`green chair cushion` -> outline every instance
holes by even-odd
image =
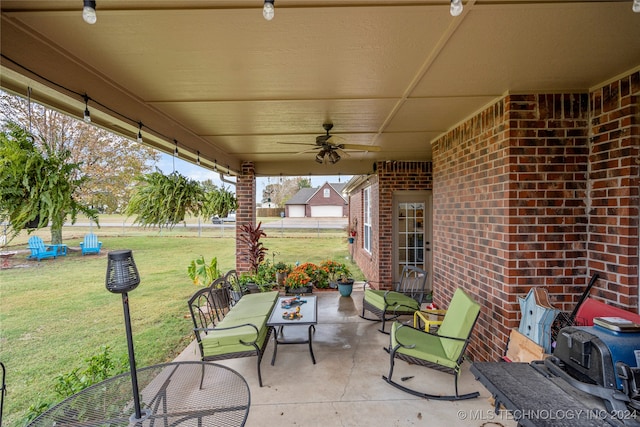
[[[417,301],[410,297],[401,293],[392,291],[387,293],[388,291],[368,289],[365,292],[364,299],[369,303],[382,311],[386,310],[392,312],[394,307],[398,305],[404,306],[406,307],[401,307],[401,311],[419,310],[420,307]],[[385,300],[385,293],[386,295],[386,303]]]
[[[404,345],[415,345],[414,349],[401,347],[396,352],[418,359],[433,363],[453,369],[457,369],[457,358],[451,359],[442,344],[445,340],[410,327],[400,327],[402,323],[394,322],[391,329],[391,345],[393,349],[398,344],[398,340]]]
[[[480,305],[476,302],[462,289],[458,288],[455,292],[448,308],[442,324],[437,332],[438,335],[458,338],[467,339],[471,333],[472,329],[480,310]],[[442,345],[447,355],[451,359],[457,359],[464,346],[464,341],[450,340],[443,340]]]
[[[249,342],[256,342],[259,348],[263,347],[268,328],[266,326],[267,317],[263,316],[258,316],[253,318],[233,319],[227,317],[202,339],[202,346],[205,357],[237,352],[251,351],[252,347],[241,343],[240,341]],[[220,330],[220,328],[227,328],[245,324],[254,324],[258,329],[258,334],[252,326],[242,326],[237,328]]]

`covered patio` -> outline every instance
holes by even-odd
[[[490,394],[469,372],[470,361],[464,362],[459,384],[461,392],[480,391],[480,398],[452,402],[421,399],[394,388],[381,379],[389,370],[389,355],[382,349],[389,345],[389,336],[379,332],[379,323],[367,321],[359,317],[362,307],[362,285],[357,283],[351,297],[341,297],[337,291],[318,292],[318,323],[313,339],[313,349],[317,364],[312,364],[307,345],[290,345],[279,348],[275,365],[270,365],[274,343],[269,343],[262,364],[263,387],[259,387],[254,358],[243,358],[217,362],[238,371],[248,382],[251,392],[251,406],[246,426],[384,426],[407,426],[414,425],[459,426],[501,425],[507,427],[516,426],[512,414],[494,414]],[[451,394],[453,390],[453,378],[449,374],[397,361],[393,378],[406,378],[405,384],[438,394]],[[199,360],[198,348],[193,341],[175,361]],[[286,338],[304,337],[307,332],[306,327],[285,328]],[[501,424],[490,424],[491,420]]]
[[[593,272],[602,273],[592,295],[631,312],[638,313],[638,159],[640,148],[640,17],[629,0],[468,0],[461,15],[451,16],[447,0],[277,1],[274,20],[262,19],[262,0],[208,1],[98,1],[95,26],[82,22],[81,1],[30,1],[2,0],[1,88],[80,118],[89,110],[93,123],[133,139],[140,135],[144,143],[238,180],[238,225],[255,222],[256,177],[291,175],[363,175],[361,192],[370,192],[372,245],[355,257],[367,278],[378,287],[390,286],[392,275],[393,226],[398,217],[391,205],[396,195],[414,191],[428,191],[434,207],[425,217],[433,226],[433,265],[429,267],[436,302],[444,306],[458,286],[472,293],[483,307],[470,353],[475,360],[494,360],[502,353],[510,330],[518,325],[520,314],[517,298],[536,285],[548,288],[554,305],[570,311]],[[251,422],[258,426],[262,410],[288,421],[279,404],[298,409],[316,402],[328,418],[353,399],[362,410],[340,411],[346,417],[372,417],[381,406],[368,403],[389,395],[409,406],[399,411],[397,424],[446,412],[455,418],[454,406],[408,398],[378,379],[389,365],[380,349],[386,337],[373,333],[376,327],[336,310],[332,331],[317,328],[319,366],[310,366],[303,349],[286,348],[274,369],[265,363],[266,388],[255,391]],[[323,124],[331,124],[336,146],[328,147]],[[285,366],[284,361],[300,351],[299,366]],[[425,383],[442,374],[426,371]],[[335,367],[318,369],[335,358]],[[237,271],[249,267],[238,258]],[[294,377],[292,382],[279,382],[280,377]],[[341,385],[324,391],[322,384]],[[347,345],[357,352],[342,352]]]

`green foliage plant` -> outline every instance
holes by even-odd
[[[161,228],[172,228],[178,223],[184,221],[186,213],[197,216],[201,213],[204,196],[204,191],[199,182],[189,179],[178,172],[174,172],[165,176],[159,169],[154,172],[138,177],[138,185],[127,206],[125,213],[130,216],[136,215],[135,222],[145,227],[150,226],[157,226]]]
[[[71,223],[75,223],[79,212],[96,222],[98,221],[97,212],[89,207],[80,203],[75,195],[89,178],[81,175],[79,163],[70,162],[71,153],[67,150],[54,151],[48,144],[36,145],[32,135],[14,123],[8,123],[0,136],[0,220],[4,221],[8,219],[10,224],[9,241],[13,239],[24,229],[30,231],[46,227],[51,223],[51,243],[62,244],[62,228],[66,219],[70,216]]]
[[[224,218],[228,216],[229,212],[237,210],[238,206],[237,200],[235,194],[224,187],[220,188],[214,186],[210,189],[205,188],[202,214],[206,217],[211,217],[215,215],[221,218]]]
[[[198,258],[192,260],[187,269],[188,274],[195,285],[209,286],[215,279],[222,277],[222,271],[219,269],[217,257],[213,257],[207,265],[203,255]]]
[[[85,360],[87,367],[83,368],[75,368],[67,373],[58,375],[55,380],[54,390],[61,401],[79,392],[92,385],[124,372],[128,367],[124,357],[117,361],[112,359],[110,346],[102,346],[99,353]],[[49,402],[39,401],[30,406],[25,416],[24,422],[27,424],[54,405],[54,402]]]
[[[351,273],[349,269],[346,264],[331,260],[325,260],[321,262],[320,267],[325,272],[330,283],[334,283],[338,282],[350,277]]]

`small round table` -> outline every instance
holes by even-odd
[[[137,376],[140,399],[140,407],[147,416],[136,422],[130,422],[136,417],[132,394],[131,374],[125,373],[93,385],[70,397],[39,416],[29,426],[53,427],[62,425],[155,426],[198,425],[203,426],[243,426],[247,420],[250,404],[250,392],[246,380],[234,370],[218,364],[205,362],[174,362],[137,369]]]

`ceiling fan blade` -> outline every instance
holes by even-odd
[[[337,144],[341,142],[339,141],[345,141],[346,139],[344,137],[336,135],[329,135],[328,138],[325,139],[325,142],[333,144]]]
[[[317,145],[312,143],[294,142],[282,142],[278,141],[277,144],[290,145],[309,145],[307,146]]]
[[[351,155],[347,152],[340,148],[336,148],[336,151],[338,151],[341,157],[351,157]]]
[[[321,148],[322,147],[313,147],[315,148],[311,148],[295,153],[295,155],[303,154],[313,152]]]
[[[381,147],[375,146],[357,144],[340,144],[340,148],[344,150],[355,150],[362,151],[379,152]]]

